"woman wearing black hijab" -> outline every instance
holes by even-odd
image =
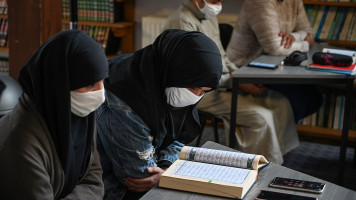
[[[108,66],[105,54],[100,46],[91,38],[83,32],[71,30],[58,33],[42,45],[25,65],[19,75],[19,81],[22,87],[23,92],[14,110],[0,119],[0,199],[102,199],[104,192],[101,167],[99,157],[95,144],[95,137],[96,133],[94,111],[105,101],[103,81],[108,75]]]
[[[122,55],[109,60],[109,78],[105,79],[104,83],[106,90],[106,101],[97,109],[98,146],[104,173],[103,178],[105,186],[105,194],[104,199],[135,199],[158,183],[160,176],[166,168],[179,158],[179,153],[184,144],[192,141],[200,130],[199,120],[196,105],[205,92],[218,88],[222,69],[221,57],[218,48],[212,40],[200,32],[188,32],[180,30],[167,30],[158,37],[154,43],[132,54]]]

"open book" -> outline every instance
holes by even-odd
[[[259,155],[243,153],[194,147],[184,146],[181,151],[179,160],[175,161],[162,175],[160,181],[159,186],[169,188],[181,190],[201,193],[227,197],[242,199],[257,179],[258,169],[268,164],[268,162],[265,157]]]

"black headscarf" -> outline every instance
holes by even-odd
[[[215,89],[219,87],[219,81],[222,71],[222,63],[220,53],[216,45],[210,38],[199,32],[189,32],[181,30],[167,30],[158,36],[154,43],[138,51],[133,54],[114,58],[109,61],[109,77],[105,82],[105,88],[112,92],[125,102],[147,123],[151,130],[151,136],[155,136],[167,133],[163,147],[168,145],[172,140],[178,137],[184,142],[188,142],[194,138],[198,132],[200,128],[196,105],[186,107],[182,109],[173,108],[168,105],[165,90],[168,87],[192,88],[197,87],[208,87]]]
[[[105,54],[101,47],[91,38],[83,32],[74,30],[60,32],[52,37],[41,46],[24,66],[19,75],[19,81],[24,91],[32,100],[47,124],[58,155],[64,171],[65,177],[65,184],[60,196],[63,197],[71,193],[77,183],[83,175],[86,169],[90,157],[91,147],[93,140],[94,127],[95,122],[93,112],[86,117],[79,117],[71,113],[70,91],[85,87],[104,79],[108,76],[108,65]]]

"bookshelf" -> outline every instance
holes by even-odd
[[[339,145],[340,140],[341,136],[341,131],[337,128],[323,127],[316,125],[298,125],[297,128],[301,139],[317,142]],[[335,10],[338,10],[337,12],[341,12],[338,9],[344,7],[346,11],[352,8],[356,11],[356,2],[347,2],[325,1],[319,1],[303,0],[305,6],[313,9],[317,9],[319,7],[324,6],[324,8],[328,6],[330,12],[330,7],[336,7]],[[356,40],[332,39],[328,39],[324,41],[333,46],[337,46],[354,50],[356,47]],[[349,136],[348,145],[353,147],[356,141],[356,130],[349,130]],[[327,88],[328,91],[324,91],[324,94],[328,93],[329,94],[336,95],[340,93],[340,89],[336,88]],[[341,26],[343,27],[345,21],[343,21]],[[312,21],[310,17],[309,16],[309,21]],[[351,121],[351,124],[356,122]],[[334,19],[336,21],[336,14]],[[346,15],[344,20],[346,20]],[[314,25],[319,25],[318,23]]]
[[[325,128],[316,126],[306,125],[298,125],[297,128],[300,139],[306,141],[336,145],[336,146],[340,145],[341,131],[342,130],[337,130],[329,128]],[[348,144],[346,144],[350,147],[354,147],[354,145],[356,141],[356,132],[355,130],[351,130],[349,131],[348,140]]]
[[[94,37],[98,42],[98,43],[102,45],[101,42],[106,43],[108,39],[121,38],[120,45],[119,53],[132,53],[134,50],[134,27],[135,23],[134,20],[135,0],[112,0],[117,4],[112,3],[113,15],[120,15],[119,17],[113,16],[109,19],[102,19],[95,20],[96,17],[84,14],[81,20],[80,12],[78,14],[78,29],[89,27],[101,27],[109,29],[110,33],[113,37],[109,36],[104,39],[106,41],[99,41]],[[93,1],[83,1],[85,5],[82,7],[93,7]],[[62,23],[69,27],[69,19],[64,19],[69,17],[67,16],[62,18]],[[108,55],[107,54],[108,58],[115,56],[115,52],[113,55]],[[78,13],[80,10],[80,6],[78,3]],[[96,9],[95,12],[101,8],[95,8],[92,10]],[[106,49],[106,44],[102,47]],[[94,2],[95,6],[97,4]]]
[[[298,133],[301,139],[310,141],[335,145],[339,145],[340,141],[343,122],[343,117],[345,106],[345,87],[338,85],[322,85],[321,88],[324,94],[324,101],[322,106],[317,113],[315,113],[303,119],[297,126]],[[356,123],[355,119],[356,112],[354,111],[351,116],[350,123],[350,128],[348,136],[348,146],[353,147],[356,142],[356,132],[355,127]],[[355,99],[355,91],[354,93],[354,97]],[[353,106],[356,107],[355,103]]]
[[[63,24],[69,24],[69,19],[62,19],[62,9],[57,9],[62,7],[62,0],[33,0],[30,5],[26,0],[7,0],[8,8],[7,15],[3,14],[0,14],[0,19],[4,18],[9,20],[9,24],[16,24],[16,26],[9,26],[8,33],[8,47],[0,47],[0,54],[8,55],[9,65],[9,73],[16,81],[18,76],[19,72],[22,67],[41,44],[55,34],[63,30]],[[114,38],[121,38],[121,42],[116,45],[120,45],[120,53],[130,53],[134,51],[134,23],[135,0],[111,0],[116,2],[122,4],[123,15],[123,19],[118,22],[103,22],[80,20],[78,21],[78,25],[97,26],[109,28],[112,33]],[[112,55],[108,55],[108,59],[116,55],[116,54]]]
[[[341,32],[344,28],[350,30],[353,24],[356,24],[352,20],[347,22],[347,26],[346,23],[347,14],[348,10],[355,10],[354,13],[356,12],[356,2],[354,1],[345,2],[333,1],[323,1],[303,0],[305,7],[317,11],[316,15],[322,15],[325,9],[325,7],[329,7],[329,13],[330,11],[330,7],[334,7],[336,14],[331,21],[336,21],[340,18],[340,22],[336,24],[341,24],[337,29],[335,24],[334,30],[340,30],[335,36],[335,31],[332,38],[328,37],[327,39],[323,38],[322,41],[326,41],[330,45],[334,46],[338,46],[352,49],[356,48],[356,42],[355,38],[350,36],[349,39],[345,39],[346,36],[341,36]],[[318,19],[314,14],[310,15],[310,13],[308,17],[311,24],[313,28],[313,20],[315,20],[315,26],[319,26],[322,20],[318,22]],[[314,30],[315,37],[318,42],[319,35]],[[344,13],[338,18],[337,19],[338,13]],[[324,10],[317,10],[322,7],[324,7]],[[333,28],[331,28],[329,33],[329,35]],[[324,26],[328,22],[325,22]],[[343,10],[340,9],[343,8]],[[308,10],[307,13],[308,16]],[[336,38],[339,37],[341,38]]]

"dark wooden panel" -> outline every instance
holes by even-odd
[[[61,0],[10,0],[8,3],[8,15],[9,27],[8,31],[9,39],[8,37],[9,45],[9,65],[10,75],[17,80],[19,72],[22,67],[42,43],[55,34],[61,31]]]

